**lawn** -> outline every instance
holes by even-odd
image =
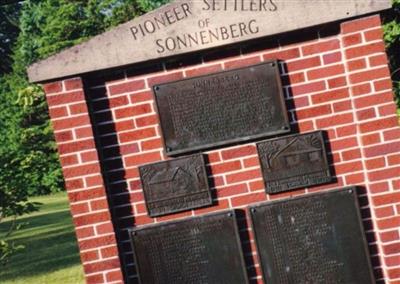
[[[0,283],[5,284],[13,283],[36,284],[55,284],[59,283],[66,284],[73,284],[84,283],[84,279],[71,217],[68,204],[66,193],[59,193],[54,195],[35,198],[31,198],[34,201],[43,203],[39,212],[34,213],[20,218],[20,222],[27,223],[20,230],[13,234],[11,238],[17,244],[23,244],[26,248],[14,255],[8,265],[0,268]],[[5,223],[0,225],[0,234],[4,233],[7,224]]]

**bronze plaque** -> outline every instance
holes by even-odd
[[[267,203],[250,207],[253,227],[263,274],[266,283],[291,283],[295,284],[304,283],[326,283],[330,284],[343,283],[374,283],[371,265],[357,200],[356,188],[344,188],[346,189],[335,190]]]
[[[139,167],[140,175],[148,214],[152,217],[160,216],[201,207],[207,206],[212,204],[212,199],[211,192],[209,188],[204,158],[202,154],[189,156],[180,158],[146,165]]]
[[[287,136],[261,142],[257,144],[257,148],[266,189],[266,192],[272,194],[309,186],[331,182],[332,178],[330,173],[322,131],[319,131],[310,133]]]
[[[149,226],[131,231],[131,239],[140,280],[141,284],[176,283],[194,284],[201,283],[214,283],[239,284],[248,283],[237,225],[235,213],[233,210],[210,215],[189,218],[184,220]]]
[[[223,145],[247,141],[278,134],[290,132],[290,128],[280,78],[278,63],[276,61],[239,69],[154,86],[154,92],[164,140],[165,148],[167,155],[174,155],[211,148]]]

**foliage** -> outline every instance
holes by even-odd
[[[384,23],[384,37],[386,44],[388,55],[389,55],[393,81],[394,85],[395,98],[397,103],[399,115],[400,115],[400,0],[393,0],[393,9],[386,15]]]
[[[142,0],[138,1],[139,5],[140,8],[144,11],[150,11],[155,9],[171,1],[169,0]]]
[[[20,225],[15,224],[17,217],[38,210],[38,203],[28,201],[26,192],[19,190],[14,190],[14,188],[23,186],[24,180],[17,180],[13,178],[15,165],[18,165],[18,161],[12,158],[13,152],[9,153],[4,153],[0,154],[0,173],[1,171],[0,180],[0,223],[5,219],[3,218],[12,217],[8,222],[8,226],[6,232],[0,236],[0,264],[4,265],[8,262],[11,255],[24,247],[21,245],[16,245],[12,242],[5,241],[10,237],[12,233],[20,228]],[[8,181],[11,180],[18,182],[20,184],[12,184]]]
[[[73,1],[61,0],[27,0],[22,4],[19,21],[19,27],[20,31],[14,47],[12,56],[13,62],[11,74],[6,75],[1,79],[0,94],[0,153],[13,153],[12,158],[13,163],[6,163],[13,166],[15,175],[4,181],[13,185],[14,190],[21,190],[30,195],[41,194],[58,191],[63,188],[62,177],[47,111],[47,108],[43,91],[38,87],[29,84],[26,78],[26,67],[36,61],[42,59],[63,49],[81,42],[113,26],[126,21],[145,12],[144,7],[150,7],[150,1],[143,1],[125,0],[77,0]],[[25,180],[23,190],[16,180]],[[161,3],[160,0],[153,3]]]
[[[0,6],[0,59],[0,76],[10,71],[11,71],[11,65],[12,61],[10,57],[11,52],[13,43],[18,35],[19,31],[18,21],[20,6],[19,4],[15,5],[8,5]]]
[[[34,62],[47,57],[63,49],[79,43],[91,37],[104,31],[111,26],[118,24],[142,13],[135,0],[77,0],[73,1],[63,0],[51,0],[37,1],[29,0],[23,3],[20,19],[20,27],[21,31],[17,41],[16,52],[14,55],[14,66],[13,70],[17,72],[21,75],[25,72],[26,67]]]
[[[0,7],[0,55],[2,59],[0,67],[0,224],[4,217],[11,216],[13,220],[6,235],[8,236],[16,229],[15,222],[17,217],[37,210],[38,205],[27,201],[27,196],[46,194],[63,190],[63,182],[62,175],[47,109],[44,93],[40,87],[29,84],[26,74],[26,67],[39,60],[47,57],[65,48],[79,43],[116,25],[129,20],[162,3],[164,1],[134,0],[27,0],[22,3]],[[22,247],[5,241],[5,237],[0,235],[0,259],[4,264],[11,254]]]

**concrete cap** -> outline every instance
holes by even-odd
[[[30,82],[40,82],[133,64],[222,46],[326,23],[380,11],[391,8],[391,0],[178,0],[99,35],[83,43],[70,48],[28,67],[28,74]]]

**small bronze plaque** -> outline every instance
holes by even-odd
[[[235,213],[233,210],[210,215],[189,218],[184,220],[149,226],[131,231],[131,239],[140,280],[141,284],[175,283],[179,284],[216,283],[239,284],[248,283],[237,225]]]
[[[272,194],[309,186],[331,182],[332,178],[330,173],[322,130],[316,132],[287,136],[265,141],[258,143],[257,147],[266,189],[266,192]]]
[[[276,61],[230,71],[221,72],[216,74],[193,78],[154,86],[154,90],[157,107],[164,139],[165,148],[167,155],[175,155],[219,146],[234,143],[242,142],[278,134],[291,132],[279,74],[278,63]]]
[[[139,167],[140,175],[148,214],[152,217],[160,216],[206,206],[212,204],[212,199],[211,192],[209,188],[204,158],[202,154],[199,154],[147,165]]]
[[[252,223],[265,282],[273,284],[291,283],[295,284],[302,283],[374,283],[367,245],[360,216],[355,187],[336,190],[262,204],[250,208]]]

